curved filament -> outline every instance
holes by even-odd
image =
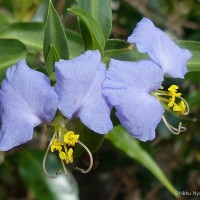
[[[46,176],[50,178],[55,179],[57,176],[58,178],[58,176],[61,172],[61,171],[59,168],[56,172],[56,175],[54,176],[49,174],[46,169],[46,162],[47,156],[50,150],[50,148],[52,144],[52,142],[55,137],[56,133],[55,132],[46,150],[45,155],[43,161],[43,170]]]
[[[80,141],[78,139],[77,143],[78,143],[87,151],[90,158],[90,164],[88,168],[88,169],[85,170],[78,167],[74,168],[77,170],[81,172],[82,173],[87,173],[92,169],[93,165],[93,158],[91,153],[87,146]]]
[[[166,119],[164,115],[163,114],[162,118],[165,124],[170,131],[171,132],[175,135],[177,135],[182,132],[185,132],[187,130],[186,127],[183,127],[181,121],[179,124],[178,128],[173,127]]]
[[[63,160],[61,160],[61,161],[65,174],[68,175],[68,173],[65,165]]]

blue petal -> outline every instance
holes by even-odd
[[[131,134],[142,141],[151,140],[155,137],[155,129],[157,125],[160,121],[164,111],[161,105],[155,97],[150,94],[153,91],[157,90],[160,86],[163,79],[163,75],[161,69],[156,64],[149,60],[147,60],[136,62],[130,62],[120,61],[112,59],[108,70],[106,75],[106,79],[103,84],[103,93],[107,99],[109,103],[115,107],[117,111],[116,114],[122,125]]]
[[[57,103],[58,99],[57,95],[54,90],[54,88],[50,86],[50,81],[46,76],[39,72],[33,70],[27,66],[26,62],[22,60],[15,65],[9,68],[7,71],[6,77],[2,83],[2,87],[0,92],[1,112],[1,122],[2,124],[0,132],[0,150],[6,151],[16,146],[26,142],[32,139],[33,132],[33,128],[38,125],[42,122],[50,122],[53,118],[55,114],[57,107]]]
[[[186,64],[189,59],[190,59],[192,55],[191,52],[186,49],[182,49],[178,47],[170,37],[161,30],[155,27],[153,23],[148,19],[147,18],[143,18],[137,25],[133,32],[128,38],[128,42],[133,43],[135,43],[137,47],[139,52],[144,53],[148,53],[149,57],[160,66],[164,73],[165,74],[169,75],[175,78],[183,78],[186,72],[187,72],[187,68]]]
[[[110,119],[110,107],[106,102],[102,94],[102,90],[101,86],[105,78],[106,69],[104,64],[100,62],[101,57],[99,51],[88,51],[80,56],[72,60],[62,60],[56,63],[55,67],[56,77],[57,82],[55,88],[55,89],[59,96],[59,102],[58,106],[59,110],[63,113],[63,115],[70,119],[79,117],[83,124],[92,130],[98,133],[103,134],[107,133],[108,131],[112,129],[112,123]]]

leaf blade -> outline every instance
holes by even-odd
[[[110,133],[106,135],[106,139],[110,140],[113,145],[120,150],[125,154],[131,158],[136,160],[148,169],[174,196],[175,194],[175,189],[171,184],[160,168],[154,161],[146,151],[140,146],[138,141],[133,137],[132,137],[119,125],[117,126],[115,126],[113,130],[109,132]]]
[[[40,51],[42,50],[42,46],[44,34],[43,32],[44,30],[44,23],[32,22],[30,23],[13,23],[4,28],[0,33],[0,38],[15,39],[19,40],[20,41],[26,45],[29,50],[33,50]]]
[[[91,15],[90,15],[85,11],[79,8],[69,8],[68,11],[71,12],[77,16],[83,21],[87,28],[90,33],[91,37],[92,43],[91,45],[86,44],[86,49],[99,49],[102,54],[103,54],[103,50],[105,45],[105,39],[102,31],[100,27],[96,21],[95,21]],[[88,40],[87,42],[89,42]],[[84,41],[84,38],[83,39]]]
[[[17,40],[13,39],[0,39],[0,53],[1,51],[0,58],[0,80],[2,80],[4,78],[7,68],[14,64],[21,59],[25,59],[26,58],[27,50],[24,44]]]
[[[89,0],[91,1],[85,0],[77,0],[77,6],[82,9],[84,10],[92,16],[100,26],[103,31],[103,33],[106,41],[108,39],[112,28],[112,16],[111,1],[109,0]]]
[[[43,48],[43,52],[45,61],[47,61],[47,58],[51,47],[50,46],[51,44],[55,47],[58,52],[60,58],[63,59],[67,59],[69,58],[68,45],[67,40],[64,29],[61,22],[58,14],[53,6],[52,2],[50,1],[49,0],[49,5],[46,23],[45,26],[44,37]]]
[[[54,66],[55,62],[59,61],[60,58],[58,53],[55,47],[51,44],[50,47],[50,49],[47,57],[46,66],[48,74],[51,74],[54,70]]]

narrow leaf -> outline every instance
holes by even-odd
[[[27,46],[28,50],[33,50],[40,51],[42,50],[42,46],[44,34],[44,24],[42,23],[13,23],[8,26],[0,32],[0,38],[6,38],[17,39],[19,40]]]
[[[106,136],[107,139],[111,141],[114,146],[120,150],[125,154],[131,158],[136,160],[149,170],[174,196],[175,194],[175,189],[171,184],[160,168],[151,157],[140,145],[137,139],[136,139],[129,134],[119,125],[118,125],[110,132]]]
[[[105,39],[106,40],[107,40],[110,34],[112,26],[112,16],[111,1],[109,0],[77,0],[77,6],[82,9],[84,10],[93,17],[100,26],[103,32]]]
[[[73,13],[78,16],[83,23],[84,23],[88,30],[90,34],[91,40],[92,43],[86,45],[86,49],[99,49],[102,54],[105,44],[105,39],[102,31],[100,26],[99,25],[90,14],[89,14],[85,11],[81,9],[77,8],[71,8],[67,10]],[[82,36],[85,44],[86,43],[89,42],[87,37],[82,32]]]
[[[69,49],[69,57],[72,58],[73,58],[80,55],[80,54],[84,52],[83,41],[81,35],[71,30],[67,29],[65,29],[65,31],[67,38]]]
[[[2,80],[4,78],[5,74],[7,68],[16,63],[21,59],[25,59],[26,58],[27,50],[24,44],[23,45],[20,41],[13,39],[0,39],[0,75],[0,80]]]
[[[58,53],[56,49],[53,45],[50,45],[50,50],[48,54],[46,64],[47,71],[50,75],[54,70],[54,65],[57,60],[58,62],[60,58],[59,57]]]
[[[67,40],[64,29],[60,20],[58,14],[53,6],[52,2],[50,1],[49,0],[49,5],[47,18],[45,28],[44,39],[43,48],[43,52],[45,61],[47,61],[47,59],[49,52],[51,48],[51,44],[55,47],[58,53],[60,58],[64,59],[68,59],[69,55],[68,51],[68,47]]]

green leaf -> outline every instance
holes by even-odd
[[[73,58],[80,55],[80,54],[84,52],[83,41],[81,35],[71,30],[67,29],[65,29],[65,31],[67,38],[69,49],[69,57],[72,58]]]
[[[191,51],[192,55],[193,55],[191,59],[189,60],[187,64],[189,72],[190,71],[200,71],[200,42],[192,41],[177,40],[176,42],[181,48],[185,48]]]
[[[27,151],[23,150],[22,152],[18,154],[15,161],[17,164],[19,171],[21,177],[26,185],[33,194],[36,199],[60,200],[67,199],[74,200],[78,200],[78,189],[77,184],[73,176],[70,171],[68,176],[62,173],[55,179],[51,179],[45,176],[43,172],[42,166],[42,162],[44,154],[44,152],[40,151]],[[57,170],[61,165],[55,155],[50,153],[46,164],[50,174],[54,175]]]
[[[20,41],[12,39],[0,39],[0,75],[0,80],[2,80],[4,78],[7,68],[14,64],[21,59],[25,59],[27,52],[27,50],[24,44],[23,45]]]
[[[110,34],[112,26],[112,16],[111,1],[109,0],[77,0],[77,6],[82,9],[84,10],[93,17],[100,26],[103,32],[105,39],[106,40],[107,40]],[[83,36],[86,37],[86,36],[87,35]]]
[[[19,40],[27,46],[28,50],[33,50],[40,51],[42,50],[42,46],[44,34],[44,24],[42,23],[13,23],[8,26],[0,32],[0,38],[8,38],[15,39]]]
[[[58,53],[56,49],[53,45],[50,45],[50,49],[48,54],[46,64],[47,71],[50,75],[54,70],[54,65],[57,60],[58,62],[60,58],[59,57]]]
[[[63,59],[68,59],[69,55],[68,51],[68,47],[67,40],[64,29],[60,20],[58,14],[53,6],[51,1],[49,1],[49,5],[47,18],[45,28],[44,39],[43,48],[43,52],[45,61],[47,61],[47,59],[49,52],[51,48],[51,44],[54,46],[58,53],[60,58]]]
[[[106,43],[104,52],[104,56],[111,57],[115,55],[118,55],[119,54],[128,52],[133,49],[133,44],[131,44],[123,40],[117,39],[108,39]]]
[[[175,189],[171,184],[160,168],[151,157],[140,145],[137,139],[136,139],[129,134],[119,125],[115,126],[113,130],[109,132],[106,136],[107,139],[111,141],[114,146],[120,150],[125,154],[131,158],[136,160],[150,171],[174,196],[175,194]]]
[[[67,10],[73,13],[78,16],[83,23],[84,23],[87,28],[87,31],[89,31],[91,39],[91,41],[88,40],[89,35],[86,32],[87,36],[82,32],[82,35],[86,49],[99,49],[99,50],[103,55],[103,51],[105,44],[105,39],[102,31],[100,26],[99,25],[94,19],[94,18],[85,11],[81,9],[77,8],[70,8]]]
[[[11,23],[14,22],[14,19],[6,13],[0,13],[0,30],[1,30],[6,26]]]

